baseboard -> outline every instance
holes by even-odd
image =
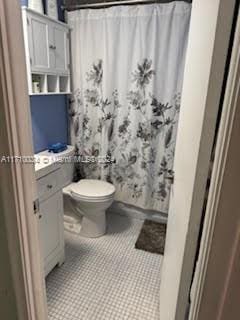
[[[131,205],[126,204],[118,201],[114,201],[110,208],[108,209],[108,213],[115,214],[117,214],[133,218],[141,220],[146,220],[146,219],[154,221],[163,223],[167,223],[168,215],[165,213],[160,212],[152,210],[145,210],[141,208]]]

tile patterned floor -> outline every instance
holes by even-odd
[[[49,314],[49,320],[153,320],[157,319],[160,280],[159,282],[159,276],[161,268],[162,256],[145,252],[134,248],[135,243],[142,225],[142,221],[136,219],[132,219],[114,214],[108,215],[108,234],[98,239],[86,239],[66,232],[66,262],[59,268],[55,268],[49,275],[46,280]]]

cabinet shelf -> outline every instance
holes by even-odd
[[[49,93],[53,92],[53,93],[55,92],[59,92],[59,78],[57,76],[53,75],[47,75],[47,90]]]
[[[66,76],[60,76],[59,79],[59,91],[62,92],[69,92],[70,90],[70,77]]]
[[[32,87],[29,93],[31,96],[42,95],[54,95],[65,94],[69,94],[71,93],[70,88],[70,75],[66,76],[67,75],[61,76],[63,75],[57,76],[59,75],[45,74],[40,74],[32,73],[31,75]]]

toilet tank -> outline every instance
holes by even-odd
[[[75,154],[75,149],[73,146],[69,145],[68,145],[66,150],[62,152],[56,153],[49,152],[48,150],[44,151],[40,153],[41,155],[51,157],[52,159],[54,158],[60,161],[61,165],[62,177],[62,183],[63,187],[67,186],[68,185],[72,182],[73,178],[74,170],[74,163],[73,158]]]

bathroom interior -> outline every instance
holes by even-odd
[[[181,94],[191,12],[191,1],[138,1],[64,0],[57,1],[21,0],[22,14],[35,160],[35,172],[38,195],[39,217],[39,230],[48,306],[49,320],[110,320],[114,319],[149,320],[158,319],[160,281],[172,185],[174,181],[174,152],[176,144],[178,121],[181,110]]]

